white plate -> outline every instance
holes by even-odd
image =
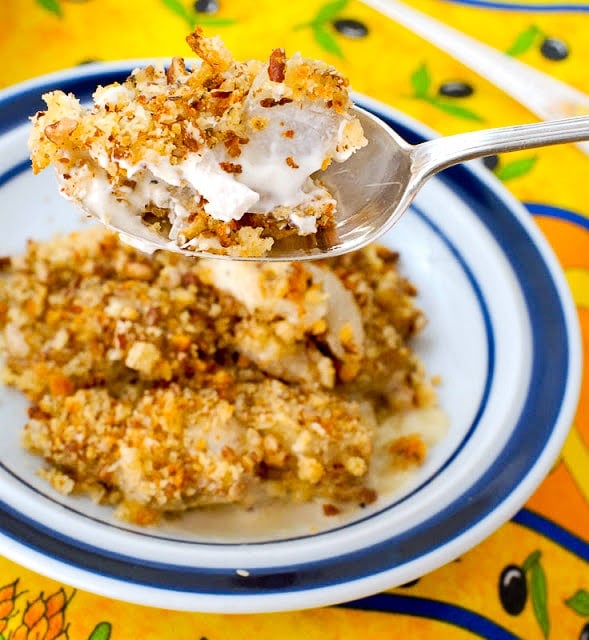
[[[450,418],[450,433],[434,450],[416,479],[400,494],[383,499],[343,521],[328,519],[283,524],[265,532],[257,526],[258,514],[240,517],[231,530],[217,531],[209,518],[188,517],[160,527],[141,529],[113,520],[111,511],[84,498],[62,497],[34,474],[40,461],[22,450],[19,441],[27,403],[14,390],[0,389],[1,448],[0,453],[0,552],[20,563],[78,587],[120,599],[166,608],[224,612],[255,612],[305,608],[343,602],[407,582],[451,560],[482,540],[517,511],[548,472],[564,441],[576,406],[580,378],[581,352],[576,313],[558,263],[529,216],[477,162],[468,168],[457,166],[430,182],[384,242],[402,252],[402,268],[421,290],[418,301],[431,321],[415,345],[430,373],[444,377],[439,399]],[[87,100],[95,86],[124,78],[134,64],[124,63],[90,65],[23,84],[0,94],[0,256],[21,251],[28,236],[39,240],[82,224],[80,217],[58,194],[51,171],[33,177],[27,157],[28,116],[43,106],[39,95],[57,87]],[[358,96],[359,103],[386,119],[413,143],[430,135],[420,125],[381,105]],[[318,534],[309,534],[313,525],[324,527]]]

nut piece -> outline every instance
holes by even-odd
[[[169,67],[166,72],[166,77],[168,84],[172,84],[179,80],[186,75],[187,72],[184,60],[180,57],[174,57]]]
[[[274,82],[281,83],[285,81],[286,59],[285,50],[281,48],[277,48],[272,51],[269,59],[268,72],[269,79]]]
[[[44,132],[48,139],[55,144],[59,144],[77,128],[78,122],[71,118],[65,117],[45,127]]]

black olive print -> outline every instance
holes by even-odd
[[[565,60],[569,55],[569,48],[562,40],[555,38],[548,37],[543,40],[540,49],[542,55],[546,58],[555,61]]]
[[[369,32],[368,28],[364,23],[354,19],[338,19],[333,21],[333,26],[340,34],[349,38],[358,39],[366,37]]]
[[[483,163],[485,167],[491,171],[495,170],[499,163],[499,156],[495,154],[487,156],[482,158]]]
[[[468,97],[474,93],[474,88],[468,83],[461,81],[449,81],[444,83],[439,87],[438,92],[441,95],[457,98]]]
[[[216,13],[219,9],[219,2],[216,0],[197,0],[194,3],[194,8],[196,12],[201,13]]]
[[[589,622],[585,624],[581,630],[579,637],[579,640],[589,640]]]
[[[526,603],[528,593],[526,579],[525,575],[521,568],[515,565],[508,565],[503,570],[499,579],[499,595],[502,606],[507,613],[514,616],[521,613]]]

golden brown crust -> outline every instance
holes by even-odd
[[[197,27],[194,32],[187,36],[186,40],[192,50],[205,64],[210,66],[214,73],[220,73],[227,70],[233,62],[233,58],[230,52],[223,44],[220,38],[205,38],[202,28]]]
[[[98,88],[94,95],[95,103],[90,109],[83,108],[74,96],[57,90],[43,95],[48,107],[34,116],[30,142],[32,164],[35,174],[52,164],[57,171],[62,193],[84,208],[89,181],[112,194],[112,202],[126,203],[150,230],[184,248],[250,257],[264,255],[272,247],[274,230],[278,227],[282,234],[300,230],[292,221],[301,217],[314,220],[320,229],[334,222],[334,202],[321,187],[322,197],[302,198],[301,203],[273,208],[270,212],[252,216],[236,217],[231,225],[225,223],[232,216],[212,215],[206,199],[188,184],[184,172],[165,185],[169,198],[162,202],[161,189],[146,189],[154,176],[153,167],[160,167],[162,160],[177,168],[210,150],[221,156],[218,163],[224,171],[237,176],[243,172],[240,158],[252,135],[265,129],[276,108],[295,102],[320,104],[323,110],[344,115],[351,106],[346,80],[332,67],[322,62],[303,59],[297,54],[288,59],[283,49],[274,49],[267,64],[253,60],[242,62],[234,60],[219,38],[206,38],[198,27],[186,40],[203,62],[189,70],[183,58],[175,57],[167,70],[154,66],[134,70],[126,81]],[[359,123],[351,117],[342,142],[346,148],[355,148],[366,144]],[[286,153],[283,161],[295,170],[301,164]],[[146,194],[135,212],[133,194]],[[268,117],[252,112],[252,104],[268,112]],[[108,223],[109,211],[100,211],[99,218]],[[284,131],[284,139],[293,138],[294,130]],[[330,154],[324,158],[324,167],[331,162]]]
[[[46,243],[30,242],[24,255],[4,261],[0,282],[0,319],[5,357],[4,381],[24,391],[31,402],[24,438],[25,446],[48,461],[45,477],[61,492],[88,492],[101,501],[119,505],[119,515],[142,525],[156,520],[157,514],[208,504],[248,504],[269,499],[347,501],[363,503],[376,498],[368,479],[379,417],[435,404],[435,397],[406,341],[422,324],[422,314],[413,307],[413,288],[397,273],[395,254],[375,247],[332,261],[330,269],[354,296],[365,336],[362,343],[351,310],[336,323],[328,308],[334,291],[323,278],[325,265],[274,263],[228,263],[191,259],[164,253],[148,257],[121,244],[115,236],[97,227]],[[421,464],[425,450],[413,446],[414,439],[388,443],[391,465]],[[240,272],[248,284],[241,298],[227,290]],[[225,282],[218,277],[226,264],[235,269]]]

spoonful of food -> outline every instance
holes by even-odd
[[[145,200],[163,198],[158,192],[162,184],[153,178],[148,183],[156,195],[145,197],[146,185],[139,187],[132,178],[120,187],[126,198],[115,197],[98,174],[90,175],[78,201],[82,209],[119,234],[124,242],[144,251],[166,250],[194,257],[216,257],[240,260],[291,261],[315,259],[343,254],[360,248],[376,240],[387,231],[401,218],[427,180],[442,170],[465,161],[493,154],[522,150],[556,144],[589,140],[589,115],[552,121],[476,131],[431,139],[416,145],[409,144],[380,118],[357,106],[352,106],[350,111],[361,125],[367,144],[356,151],[342,163],[333,162],[324,170],[312,176],[336,201],[335,211],[330,224],[319,226],[314,233],[285,233],[279,224],[268,229],[265,236],[244,236],[239,252],[233,251],[230,241],[225,247],[216,240],[208,245],[206,237],[198,246],[189,246],[170,239],[173,232],[170,225],[155,218],[145,225],[146,216],[128,213],[134,198],[139,198],[141,209]],[[243,246],[251,247],[251,251],[242,251]],[[227,222],[229,229],[237,223]],[[224,185],[215,187],[223,191]],[[194,223],[203,225],[202,219]],[[253,227],[241,227],[249,231]]]
[[[152,65],[134,70],[124,82],[97,87],[89,109],[71,94],[56,90],[43,95],[47,108],[33,116],[29,143],[34,173],[53,165],[61,193],[84,211],[118,233],[124,241],[143,251],[165,250],[192,256],[211,256],[245,260],[307,260],[347,253],[378,239],[398,221],[428,179],[445,168],[480,156],[589,139],[589,116],[466,133],[410,145],[380,119],[352,103],[346,79],[327,63],[305,59],[298,53],[287,59],[284,49],[273,49],[267,61],[236,61],[218,38],[208,38],[198,29],[186,39],[201,62],[187,65],[183,58],[174,58],[169,66]]]
[[[357,106],[352,108],[361,124],[368,144],[341,164],[333,163],[317,177],[337,201],[334,223],[310,235],[291,234],[275,240],[269,251],[261,257],[230,256],[239,260],[269,260],[276,261],[316,259],[350,252],[378,239],[400,219],[426,181],[440,171],[456,164],[493,154],[529,149],[562,143],[576,142],[589,139],[589,115],[560,120],[476,131],[432,139],[416,145],[409,144],[379,118]],[[208,252],[180,248],[163,237],[154,239],[152,248],[176,251],[189,255],[210,256]],[[141,248],[145,248],[145,235],[128,229],[114,228],[123,233],[123,239]]]

